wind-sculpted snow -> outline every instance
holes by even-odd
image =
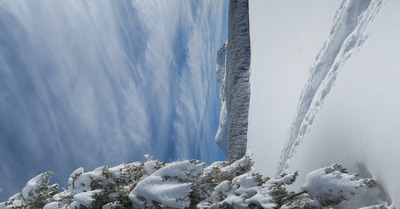
[[[227,117],[226,98],[225,94],[226,74],[226,62],[227,46],[228,42],[225,42],[225,43],[220,49],[217,54],[217,64],[216,71],[218,84],[219,88],[220,96],[221,107],[220,114],[218,130],[216,135],[215,138],[216,143],[220,146],[226,155],[228,155],[228,122]]]
[[[329,36],[318,54],[314,63],[310,69],[310,77],[308,82],[303,89],[299,101],[296,114],[290,129],[290,134],[287,142],[283,150],[277,171],[278,175],[288,169],[290,161],[307,132],[313,123],[315,117],[330,92],[343,65],[350,57],[360,49],[367,40],[369,36],[364,32],[368,26],[373,20],[375,16],[379,11],[382,5],[384,0],[344,0],[337,11],[334,20]]]
[[[238,160],[246,154],[247,133],[248,123],[248,115],[250,95],[250,86],[249,82],[250,74],[250,47],[249,24],[248,0],[230,0],[228,27],[228,42],[226,68],[226,84],[225,89],[227,113],[228,125],[228,158],[231,160]]]

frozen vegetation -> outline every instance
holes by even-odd
[[[101,208],[105,209],[120,208],[271,208],[328,208],[345,203],[355,198],[366,197],[370,198],[371,206],[367,208],[384,208],[388,204],[375,197],[381,192],[379,187],[373,179],[367,178],[361,178],[356,174],[350,174],[341,166],[337,164],[311,172],[301,190],[294,192],[286,188],[296,180],[298,173],[283,174],[275,178],[265,177],[253,170],[253,163],[249,157],[244,157],[235,162],[227,161],[216,162],[208,166],[197,160],[190,160],[167,163],[157,160],[152,160],[150,156],[146,155],[147,161],[120,165],[114,167],[104,166],[85,173],[84,168],[79,168],[72,172],[68,181],[68,187],[60,192],[57,184],[49,185],[49,180],[52,174],[51,172],[42,173],[29,181],[22,191],[9,198],[6,202],[0,203],[0,209],[27,208],[61,209],[76,208]]]
[[[225,91],[228,127],[228,158],[231,160],[238,160],[246,154],[248,119],[248,114],[250,98],[250,85],[249,81],[250,77],[250,53],[249,17],[248,2],[247,0],[232,0],[229,5],[228,34],[228,40],[226,64],[226,79]]]

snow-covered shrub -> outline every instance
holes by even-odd
[[[290,191],[285,187],[296,181],[297,173],[285,174],[275,178],[264,177],[253,169],[253,163],[250,157],[245,157],[235,162],[216,162],[206,168],[205,163],[195,160],[190,160],[165,163],[159,160],[153,160],[147,155],[147,162],[136,162],[113,167],[103,166],[86,173],[82,167],[72,172],[68,181],[68,189],[58,193],[58,184],[48,186],[51,172],[41,174],[29,181],[23,191],[13,196],[6,202],[0,203],[0,209],[13,208],[43,208],[47,209],[92,208],[114,209],[119,208],[283,208],[287,209],[302,208],[330,208],[358,196],[367,195],[377,196],[380,192],[375,181],[368,178],[361,178],[355,174],[350,174],[340,165],[334,165],[314,171],[307,176],[307,180],[299,192]],[[372,205],[363,209],[376,209],[384,208],[385,202],[377,202],[378,205]]]
[[[356,174],[349,174],[345,168],[337,164],[335,164],[329,167],[319,169],[308,174],[306,178],[306,183],[302,186],[302,190],[305,191],[316,200],[323,206],[331,205],[333,203],[338,204],[345,200],[349,200],[353,198],[357,195],[363,195],[369,193],[377,196],[380,192],[377,186],[377,183],[372,179],[366,178],[362,179]]]
[[[51,172],[45,172],[29,180],[27,184],[23,189],[21,193],[18,193],[13,196],[9,198],[9,200],[3,203],[0,203],[0,208],[14,209],[15,208],[42,208],[51,201],[52,197],[56,194],[59,187],[58,184],[48,185],[50,177],[54,174]]]
[[[155,161],[150,160],[144,163],[136,162],[128,164],[123,164],[111,168],[107,166],[100,167],[92,171],[85,173],[83,168],[80,168],[74,171],[70,176],[68,183],[68,189],[55,196],[54,200],[58,201],[61,204],[56,208],[63,208],[71,205],[71,204],[80,206],[82,209],[82,206],[89,208],[97,208],[107,204],[112,208],[116,208],[120,207],[124,208],[128,208],[132,206],[132,204],[128,197],[129,193],[133,190],[142,177],[150,174],[161,167],[163,163],[159,160]]]
[[[309,173],[306,178],[306,182],[301,188],[302,191],[286,198],[288,201],[285,207],[294,208],[315,208],[328,207],[338,205],[344,201],[349,201],[361,196],[366,196],[369,198],[375,198],[378,203],[379,199],[378,196],[381,192],[376,181],[370,178],[360,178],[358,174],[349,174],[345,168],[335,163],[334,165],[324,168],[319,169]],[[383,208],[383,205],[375,205],[365,208]]]
[[[187,208],[190,204],[190,194],[192,191],[193,182],[197,179],[199,175],[202,171],[205,164],[196,160],[187,160],[189,161],[173,162],[166,165],[141,181],[136,186],[129,195],[129,198],[132,202],[134,208],[145,208],[154,207],[158,204],[164,205],[173,208]]]

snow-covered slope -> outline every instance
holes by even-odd
[[[249,149],[254,155],[257,169],[269,174],[275,171],[275,166],[279,163],[277,172],[299,170],[299,179],[304,179],[307,172],[334,163],[339,163],[366,176],[374,177],[382,187],[386,194],[381,194],[381,198],[389,198],[395,205],[400,206],[400,182],[397,177],[400,172],[400,166],[397,162],[400,157],[399,151],[400,97],[398,79],[400,75],[400,39],[400,2],[395,0],[344,0],[342,1],[306,1],[299,3],[291,1],[252,1],[250,5],[250,13],[252,48],[251,102],[250,106]],[[277,153],[271,150],[283,148],[281,161]]]

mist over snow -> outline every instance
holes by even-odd
[[[291,1],[250,1],[250,30],[252,54],[251,67],[251,97],[249,118],[248,147],[248,154],[252,154],[255,161],[255,169],[266,175],[278,175],[283,172],[299,171],[299,182],[303,182],[310,171],[336,163],[341,164],[353,172],[359,172],[361,176],[374,178],[384,191],[378,197],[399,208],[400,202],[400,182],[398,178],[400,171],[399,137],[400,111],[399,79],[400,31],[398,26],[400,22],[400,2],[393,0],[352,0],[320,1],[308,0],[299,2]],[[356,208],[350,203],[340,208]],[[367,200],[358,200],[358,207]],[[299,183],[293,188],[300,188]]]
[[[227,158],[213,140],[218,127],[219,109],[220,104],[215,72],[217,50],[227,39],[227,1],[56,1],[0,1],[0,10],[0,188],[4,188],[0,195],[0,201],[21,190],[29,179],[45,171],[55,172],[53,180],[62,184],[71,172],[81,166],[91,170],[100,165],[112,165],[140,160],[146,152],[165,161],[194,158],[210,163]]]

